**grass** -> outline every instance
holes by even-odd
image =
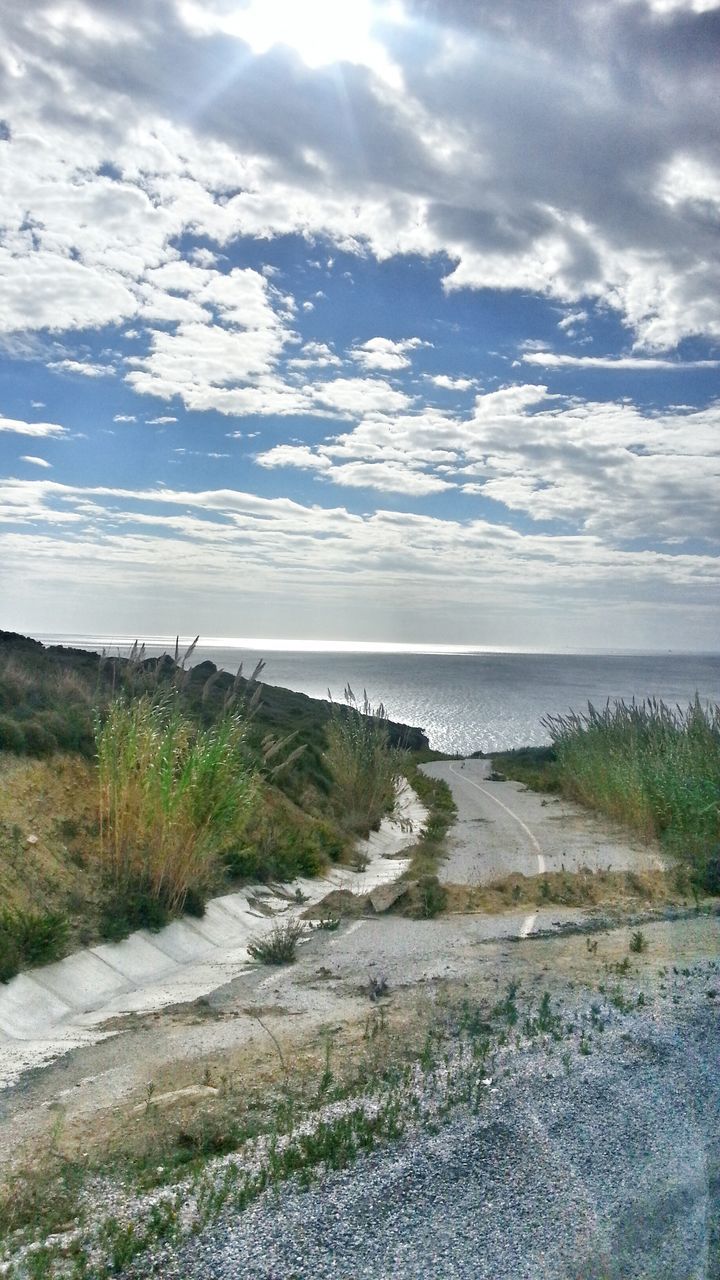
[[[100,856],[119,895],[136,893],[139,889],[172,911],[182,909],[190,892],[196,894],[208,889],[217,879],[221,855],[240,832],[255,793],[255,777],[244,748],[245,725],[239,714],[230,712],[209,729],[198,729],[183,715],[174,697],[153,698],[147,694],[133,700],[116,699],[96,729],[100,825]]]
[[[0,911],[0,982],[6,982],[22,969],[56,960],[63,954],[68,934],[68,921],[66,916],[60,912],[2,909]]]
[[[409,783],[429,812],[416,845],[409,851],[410,865],[403,878],[417,881],[426,876],[436,876],[439,865],[445,856],[445,837],[456,816],[457,810],[450,787],[444,780],[432,778],[421,770],[415,758],[406,758],[403,764],[403,772]]]
[[[630,827],[645,839],[659,839],[686,869],[695,889],[720,894],[720,708],[695,701],[686,708],[671,708],[652,698],[641,703],[609,702],[601,711],[589,704],[587,713],[545,717],[543,723],[552,738],[552,747],[504,753],[493,758],[499,771],[539,790],[557,791]]]
[[[249,941],[247,949],[252,958],[266,965],[282,965],[295,963],[297,944],[306,933],[306,929],[300,921],[277,922],[267,933],[257,936]]]
[[[337,818],[350,833],[363,834],[378,827],[383,817],[393,807],[396,780],[400,771],[400,756],[398,750],[391,745],[386,712],[382,704],[373,707],[366,693],[360,703],[348,685],[345,691],[346,706],[337,705],[326,729],[327,748],[325,759],[334,784],[333,802]]]

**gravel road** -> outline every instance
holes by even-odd
[[[495,1082],[478,1116],[463,1111],[433,1136],[423,1131],[363,1158],[345,1172],[331,1174],[306,1192],[291,1185],[264,1197],[240,1217],[226,1217],[174,1257],[164,1256],[160,1272],[169,1280],[339,1280],[646,1280],[720,1280],[720,972],[713,962],[672,978],[653,1005],[616,1019],[602,1035],[594,1034],[590,1054],[557,1045],[551,1055],[536,1048],[517,1053],[504,1077]]]
[[[464,761],[434,762],[422,766],[427,775],[447,781],[458,809],[457,820],[447,838],[448,857],[439,874],[444,883],[482,884],[515,872],[530,876],[552,871],[588,869],[640,870],[664,866],[658,850],[629,837],[626,832],[571,802],[529,791],[516,782],[489,782],[492,761],[468,759]]]

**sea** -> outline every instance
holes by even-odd
[[[462,648],[455,646],[412,646],[324,642],[218,638],[200,640],[188,661],[188,666],[209,659],[224,670],[250,675],[259,660],[265,662],[261,680],[317,697],[342,701],[348,684],[360,700],[365,690],[373,706],[382,703],[391,719],[423,728],[434,750],[465,754],[547,743],[551,739],[542,719],[549,715],[586,710],[589,702],[602,707],[607,700],[660,698],[670,705],[686,706],[697,694],[703,702],[720,702],[720,654],[668,652],[570,652],[558,653]],[[175,637],[147,636],[37,635],[45,644],[61,644],[127,656],[135,639],[144,644],[147,657],[175,651]],[[180,656],[191,638],[180,638]]]

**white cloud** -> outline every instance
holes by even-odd
[[[21,461],[38,466],[42,468],[50,469],[52,465],[43,458],[31,455],[22,455],[20,458]]]
[[[720,360],[679,360],[642,356],[577,356],[546,351],[524,352],[522,359],[524,363],[551,368],[567,367],[658,371],[681,371],[720,367]]]
[[[137,422],[137,416],[133,414],[117,414],[113,416],[113,421],[122,423]]]
[[[46,366],[53,371],[76,374],[88,378],[96,378],[110,376],[114,373],[114,369],[110,366],[88,361],[81,361],[67,358],[57,361],[52,361]]]
[[[448,390],[466,391],[476,386],[474,379],[459,377],[452,377],[448,375],[427,375],[430,381],[437,387]]]
[[[353,347],[349,355],[367,370],[377,370],[390,372],[408,368],[411,362],[407,353],[419,347],[429,345],[418,338],[413,338],[397,341],[381,337],[375,337]]]
[[[67,434],[66,428],[58,424],[52,423],[29,423],[19,420],[0,417],[0,432],[12,432],[23,435],[38,437],[55,437]]]
[[[176,423],[178,420],[176,416],[168,415],[161,415],[154,418],[148,419],[145,420],[147,425],[158,425],[172,423]]]
[[[325,406],[339,416],[359,416],[363,414],[375,412],[392,412],[406,408],[411,402],[411,398],[404,392],[394,389],[387,381],[380,379],[348,378],[337,378],[305,388],[316,404]]]
[[[313,445],[282,446],[257,456],[260,466],[315,468],[325,481],[424,495],[458,486],[465,494],[484,497],[531,518],[599,535],[608,547],[639,538],[669,545],[695,538],[710,544],[720,540],[716,495],[720,486],[720,403],[695,411],[681,408],[645,415],[630,402],[598,403],[550,394],[545,386],[520,384],[477,395],[471,416],[435,413],[371,414],[351,430]]]
[[[558,322],[558,328],[562,330],[572,332],[576,327],[587,323],[589,316],[587,311],[582,310],[571,311]]]
[[[565,620],[573,608],[653,607],[666,618],[668,609],[695,606],[720,586],[717,561],[710,556],[608,547],[596,534],[552,536],[543,532],[525,534],[471,515],[446,518],[385,510],[359,516],[341,506],[329,508],[223,489],[201,491],[68,486],[45,480],[0,482],[0,516],[27,528],[24,534],[0,533],[0,553],[8,571],[8,589],[32,597],[50,579],[59,593],[73,586],[72,601],[88,598],[125,612],[140,595],[147,608],[171,595],[174,610],[211,592],[233,600],[239,580],[245,584],[242,601],[272,612],[273,602],[284,602],[296,620],[299,612],[308,628],[326,613],[329,590],[335,611],[350,590],[362,613],[377,607],[415,609],[440,593],[443,609],[487,611],[489,606],[536,611],[563,590]]]

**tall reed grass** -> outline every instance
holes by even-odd
[[[103,720],[96,721],[96,742],[98,759],[101,854],[121,896],[141,888],[172,911],[183,908],[189,895],[201,895],[211,887],[218,873],[220,859],[242,828],[255,794],[255,776],[244,747],[245,721],[238,713],[228,712],[210,728],[200,729],[183,715],[172,693],[164,698],[147,694],[130,700],[115,699]]]
[[[608,702],[601,711],[589,704],[587,713],[545,717],[542,722],[553,740],[561,786],[564,793],[627,824],[647,838],[659,837],[674,854],[684,860],[705,888],[720,887],[720,706],[702,705],[698,697],[688,708],[670,707],[655,698],[640,703]]]
[[[325,759],[334,783],[333,802],[338,817],[347,831],[365,832],[378,826],[382,818],[393,806],[395,786],[400,766],[400,754],[390,745],[387,713],[381,702],[374,708],[364,691],[362,702],[358,700],[349,685],[345,689],[345,706],[333,704],[333,713],[326,730],[327,748]]]

